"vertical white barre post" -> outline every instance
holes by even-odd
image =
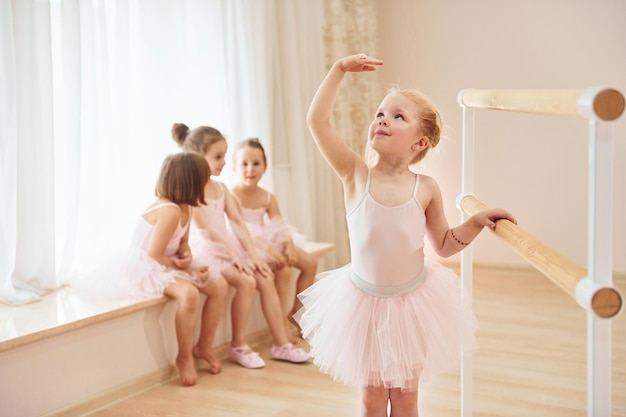
[[[612,144],[612,124],[603,121],[589,120],[589,152],[588,263],[589,276],[594,284],[602,286],[612,286],[612,247],[613,167]],[[611,320],[597,317],[592,310],[587,310],[587,367],[588,417],[611,417],[611,361],[612,349]]]
[[[464,196],[474,193],[474,140],[475,126],[474,122],[475,110],[467,108],[462,105],[462,96],[463,90],[459,95],[459,103],[463,106],[462,155],[462,191],[457,201],[457,206],[461,211],[461,220],[465,221],[468,216],[461,208],[460,203]],[[461,357],[460,382],[461,386],[461,417],[472,417],[472,358],[471,347],[462,346]],[[472,271],[472,247],[471,245],[461,252],[461,264],[460,268],[461,282],[461,291],[467,291],[470,298],[470,304],[473,304],[472,283],[473,278]]]

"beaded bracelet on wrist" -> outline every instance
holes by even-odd
[[[458,243],[463,246],[465,246],[469,244],[464,242],[463,242],[458,239],[455,235],[453,230],[451,227],[450,231],[452,238]]]

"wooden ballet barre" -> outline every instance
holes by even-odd
[[[606,121],[611,121],[616,119],[623,113],[626,103],[623,95],[617,90],[609,88],[591,88],[587,89],[525,90],[493,90],[463,89],[458,96],[458,103],[464,107],[527,113],[558,116],[596,118]]]
[[[609,318],[618,314],[622,307],[622,296],[615,288],[610,287],[594,288],[588,285],[587,270],[581,267],[510,221],[503,219],[496,222],[496,229],[491,231],[499,237],[538,270],[551,280],[566,293],[582,304],[580,299],[581,286],[586,291],[591,292],[586,303],[583,307],[590,308],[598,317]],[[466,195],[459,202],[460,208],[470,216],[490,208],[471,195]]]

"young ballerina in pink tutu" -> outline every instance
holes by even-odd
[[[130,267],[125,276],[129,282],[125,283],[137,298],[167,295],[176,300],[178,304],[175,316],[175,323],[178,351],[176,362],[183,387],[196,384],[197,376],[193,357],[206,360],[210,364],[209,373],[220,373],[221,364],[213,349],[214,336],[227,300],[227,284],[221,276],[209,272],[207,266],[191,267],[192,255],[188,244],[189,226],[191,219],[191,209],[204,201],[204,188],[209,178],[209,166],[203,158],[194,154],[181,153],[169,156],[164,160],[156,187],[156,200],[141,214],[132,238]],[[200,335],[197,344],[193,346],[193,334],[200,307],[200,293],[205,294],[206,298],[202,312]]]
[[[476,214],[460,225],[450,228],[445,216],[441,193],[434,178],[411,172],[410,166],[421,160],[439,142],[442,124],[439,113],[432,103],[417,91],[393,89],[384,97],[369,127],[368,144],[378,157],[371,167],[345,143],[329,121],[342,79],[347,72],[374,71],[383,61],[361,54],[342,58],[333,65],[313,99],[307,117],[307,122],[319,150],[343,183],[351,252],[351,263],[339,269],[320,274],[316,283],[300,295],[304,307],[296,314],[304,336],[309,342],[314,363],[337,380],[362,386],[362,416],[386,416],[389,402],[392,416],[413,417],[418,415],[418,384],[458,364],[461,345],[473,346],[477,324],[470,305],[461,293],[455,273],[424,256],[423,248],[426,235],[438,255],[448,257],[464,249],[485,227],[494,228],[497,219],[515,220],[506,210],[495,209]]]
[[[274,342],[270,352],[273,359],[299,363],[309,360],[309,354],[302,349],[295,347],[289,340],[280,301],[274,281],[274,276],[270,267],[260,256],[240,213],[237,203],[225,184],[210,178],[205,187],[205,203],[194,209],[194,224],[200,231],[192,241],[192,248],[196,251],[201,252],[202,245],[206,244],[205,231],[208,225],[220,236],[242,262],[239,270],[242,276],[252,275],[257,289],[260,295],[261,306]],[[204,156],[210,167],[212,176],[219,176],[225,164],[225,156],[227,149],[227,142],[218,130],[208,126],[201,126],[191,130],[186,125],[178,123],[172,126],[172,137],[186,151]],[[263,359],[246,344],[240,345],[233,340],[230,351],[231,358],[244,367],[257,368],[265,366]],[[237,332],[238,338],[242,340],[251,307],[247,298],[238,307],[232,306],[233,333]],[[226,279],[233,285],[234,280],[225,274]],[[228,227],[231,223],[235,233]],[[249,280],[240,276],[236,279]]]
[[[242,215],[253,238],[261,242],[265,258],[274,268],[276,286],[284,309],[287,313],[285,317],[288,328],[297,324],[292,315],[302,307],[300,300],[294,295],[289,294],[289,283],[292,277],[292,267],[299,271],[296,281],[296,294],[300,293],[313,284],[317,270],[317,258],[305,251],[294,242],[294,235],[299,241],[305,238],[296,233],[294,228],[282,217],[276,197],[258,184],[267,168],[267,159],[263,146],[257,138],[250,138],[239,143],[235,150],[234,167],[238,180],[237,184],[232,187],[231,191],[239,203]],[[300,331],[298,326],[298,335]]]

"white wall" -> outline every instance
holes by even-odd
[[[392,0],[379,3],[380,43],[377,57],[386,61],[380,72],[384,87],[396,83],[405,88],[416,88],[427,94],[439,107],[447,127],[448,139],[428,158],[422,169],[438,180],[443,192],[450,224],[455,224],[461,219],[455,201],[461,190],[461,143],[462,113],[457,101],[457,93],[464,88],[505,89],[538,89],[612,87],[626,94],[626,0],[530,0],[518,1],[488,0],[456,1]],[[476,196],[488,205],[505,207],[514,213],[522,227],[582,266],[587,265],[587,191],[588,125],[584,119],[565,118],[484,111],[476,114]],[[626,203],[626,114],[614,123],[614,271],[626,273],[626,218],[623,214]],[[475,242],[474,261],[491,264],[528,265],[520,256],[489,233],[483,233]]]

